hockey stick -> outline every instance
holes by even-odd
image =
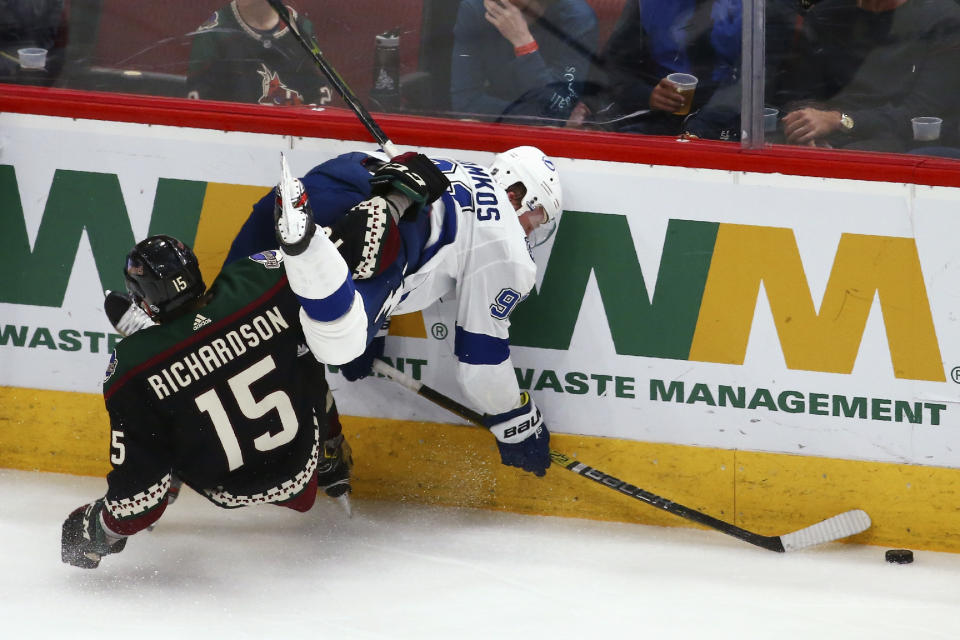
[[[551,450],[550,455],[553,463],[612,490],[678,516],[706,526],[754,545],[776,552],[795,551],[857,534],[869,528],[871,524],[868,514],[861,510],[852,510],[844,512],[812,525],[780,536],[766,536],[746,530],[657,495],[572,459],[567,455]],[[433,389],[417,381],[381,360],[374,359],[373,370],[438,405],[478,426],[484,427],[481,415]]]
[[[315,41],[309,36],[302,33],[286,7],[281,0],[267,0],[268,4],[276,11],[280,18],[288,27],[296,40],[307,51],[334,88],[358,117],[362,123],[375,140],[384,150],[391,159],[399,155],[399,151],[382,130],[366,108],[359,101],[350,88],[328,61],[324,57]]]

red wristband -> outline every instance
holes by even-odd
[[[532,53],[538,50],[538,45],[536,41],[531,41],[531,42],[521,46],[514,48],[514,52],[516,57],[518,57]]]

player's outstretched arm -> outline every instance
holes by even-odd
[[[120,552],[125,548],[127,537],[110,533],[105,529],[100,516],[104,510],[104,499],[102,498],[76,509],[68,516],[62,526],[61,553],[62,561],[76,567],[92,569],[97,568],[103,556]]]
[[[549,433],[540,411],[536,406],[531,396],[526,392],[521,392],[520,407],[500,414],[484,416],[484,424],[496,437],[502,464],[509,466],[514,466],[533,473],[538,476],[544,476],[550,464]]]

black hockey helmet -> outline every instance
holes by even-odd
[[[125,274],[126,286],[134,301],[142,307],[156,321],[163,322],[174,318],[184,306],[202,296],[206,289],[196,256],[190,248],[175,238],[165,235],[154,235],[140,242],[129,253],[126,260]]]

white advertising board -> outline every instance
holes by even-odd
[[[960,306],[956,237],[960,234],[960,189],[640,165],[556,158],[565,191],[565,214],[551,242],[535,250],[540,287],[514,314],[513,360],[522,387],[532,390],[553,431],[670,443],[955,467],[960,466],[960,338],[956,329]],[[102,311],[102,288],[122,280],[122,262],[107,262],[150,233],[161,217],[192,230],[210,212],[211,189],[275,184],[282,150],[296,173],[343,152],[374,147],[370,144],[0,113],[0,243],[9,262],[0,282],[0,385],[97,393],[113,336]],[[461,400],[451,373],[453,323],[444,302],[423,313],[423,337],[393,336],[386,350],[392,361],[428,384]],[[351,384],[331,375],[342,414],[453,422],[453,417],[381,379]],[[489,163],[491,153],[424,148],[427,153]]]

